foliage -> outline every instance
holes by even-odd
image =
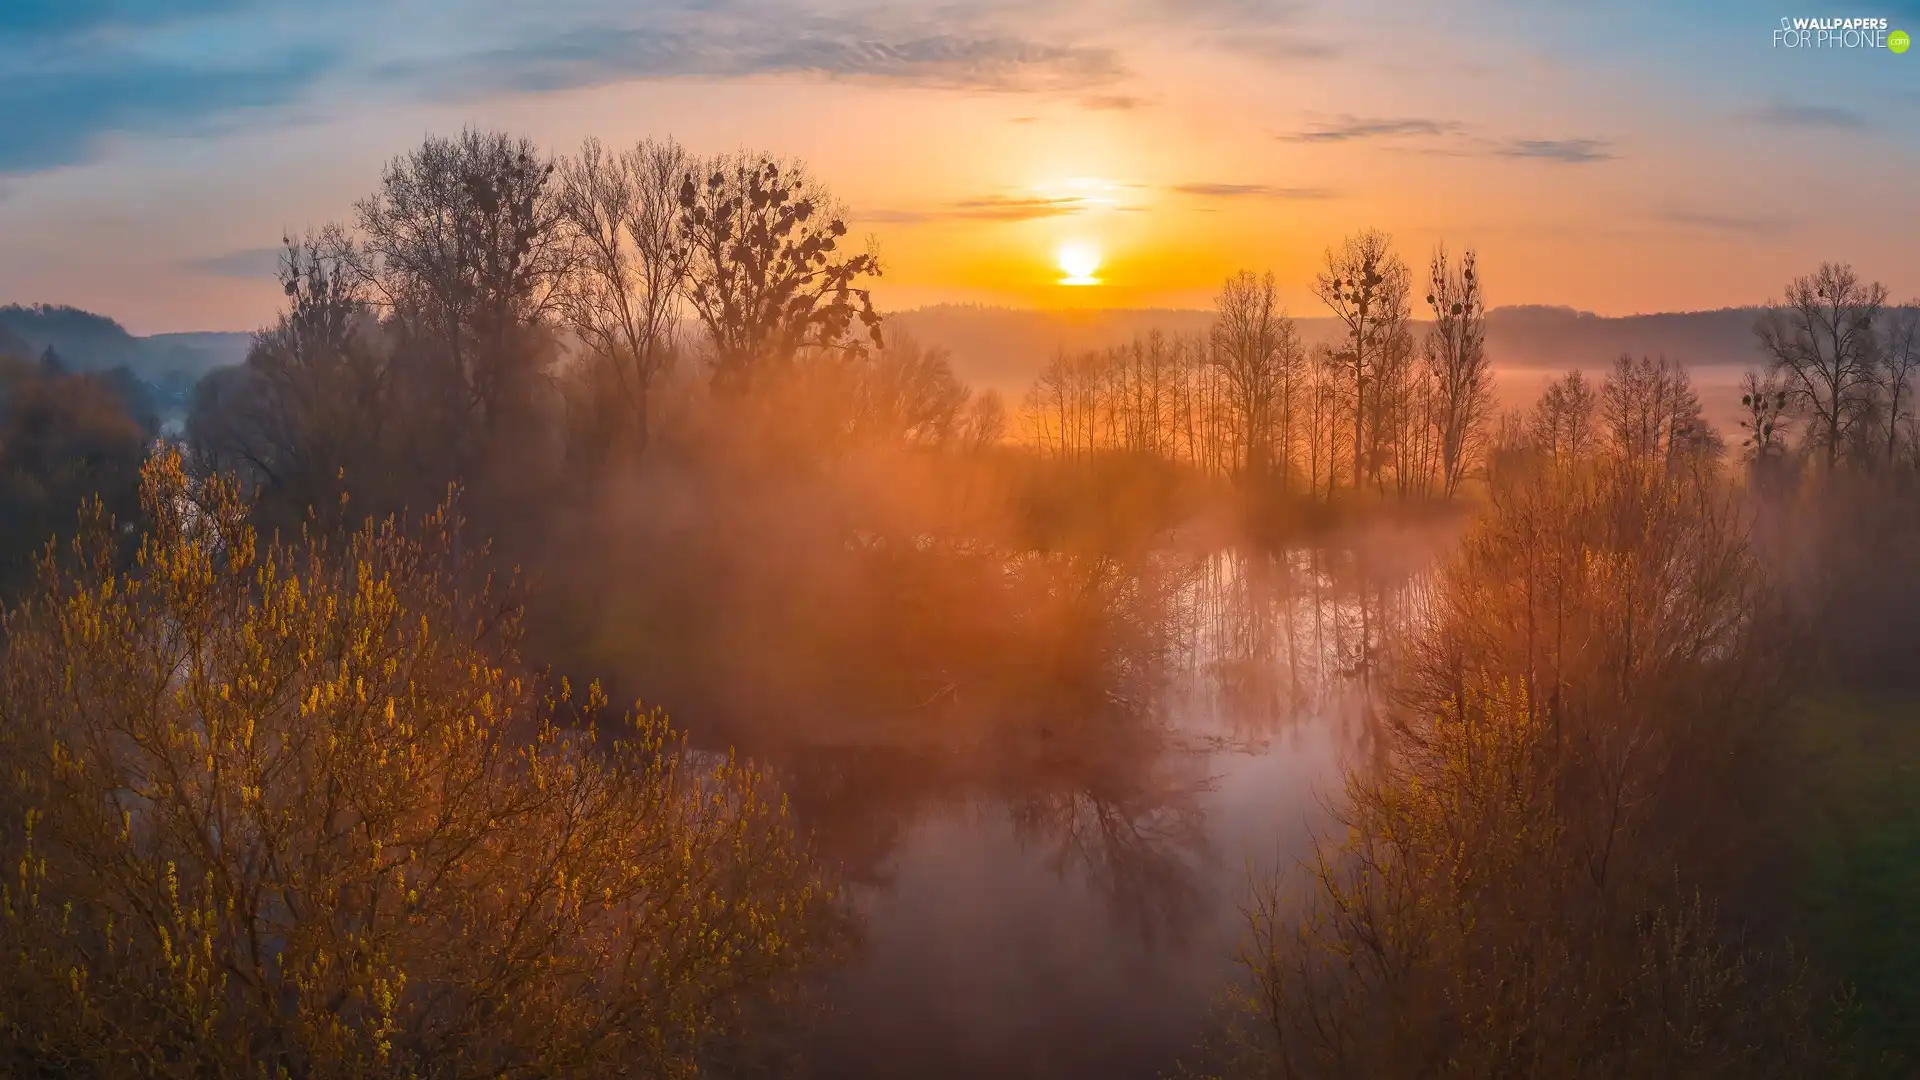
[[[0,839],[16,872],[0,891],[0,1040],[12,1075],[394,1077],[692,1075],[763,1001],[785,997],[842,937],[840,903],[761,775],[748,765],[690,757],[658,714],[628,720],[606,733],[558,726],[567,691],[544,702],[517,665],[518,608],[491,587],[462,587],[441,567],[451,521],[443,511],[414,539],[389,522],[368,524],[336,541],[262,544],[229,480],[191,487],[176,456],[149,464],[142,493],[149,521],[135,573],[115,573],[109,556],[112,521],[96,511],[67,560],[47,559],[43,591],[10,617],[0,707],[13,720],[0,735]]]
[[[1373,766],[1351,770],[1339,811],[1346,835],[1330,839],[1296,884],[1281,876],[1256,880],[1227,1042],[1235,1074],[1298,1076],[1805,1076],[1824,1051],[1807,1036],[1814,1007],[1794,962],[1747,952],[1712,903],[1750,865],[1736,825],[1767,797],[1788,668],[1777,599],[1747,544],[1735,504],[1710,476],[1610,454],[1585,465],[1524,471],[1495,486],[1487,513],[1443,574],[1403,665],[1398,709]]]
[[[49,373],[35,363],[0,359],[0,603],[32,582],[32,563],[40,548],[70,526],[83,502],[96,497],[117,513],[129,516],[137,509],[138,473],[151,432],[129,414],[123,395],[104,375]]]

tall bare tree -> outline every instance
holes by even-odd
[[[1426,358],[1436,382],[1436,423],[1440,431],[1441,480],[1443,494],[1451,499],[1485,435],[1485,429],[1492,407],[1492,378],[1485,343],[1485,305],[1477,269],[1476,253],[1468,248],[1457,265],[1451,264],[1444,246],[1436,250],[1430,268],[1430,290],[1426,299],[1436,318],[1426,338]]]
[[[1602,383],[1600,409],[1607,439],[1615,457],[1629,464],[1669,467],[1697,453],[1710,450],[1717,453],[1719,438],[1705,422],[1702,405],[1682,364],[1662,356],[1658,358],[1620,355]]]
[[[1528,422],[1533,447],[1559,465],[1574,464],[1588,457],[1596,450],[1595,417],[1599,397],[1582,372],[1574,369],[1548,386],[1535,405]]]
[[[650,438],[651,386],[675,359],[675,329],[688,252],[680,240],[679,193],[689,165],[687,154],[675,141],[644,141],[618,155],[607,151],[597,139],[588,139],[577,157],[559,162],[556,202],[574,258],[558,297],[559,312],[586,352],[587,409],[596,459],[624,432],[634,454],[643,453]]]
[[[233,472],[255,492],[259,507],[275,525],[295,526],[312,510],[333,510],[344,479],[359,493],[362,508],[378,513],[393,509],[387,497],[400,493],[383,479],[407,453],[388,437],[396,430],[389,395],[389,352],[355,282],[353,244],[340,228],[329,227],[310,239],[286,241],[279,274],[289,306],[274,325],[256,333],[243,368],[200,383],[187,422],[189,440],[200,462],[212,470]]]
[[[1283,427],[1290,437],[1290,419],[1280,415],[1291,407],[1294,390],[1306,360],[1293,322],[1279,304],[1272,273],[1259,277],[1245,270],[1227,280],[1217,300],[1217,311],[1211,332],[1211,360],[1225,378],[1234,421],[1242,436],[1241,474],[1249,483],[1264,484],[1273,461],[1274,439]]]
[[[554,306],[568,251],[561,241],[559,208],[549,181],[553,168],[528,139],[468,129],[457,138],[430,137],[417,149],[388,163],[379,191],[356,204],[360,237],[356,265],[368,297],[394,317],[404,332],[407,362],[428,365],[434,405],[443,411],[457,466],[473,452],[470,421],[477,420],[480,434],[492,434],[509,414],[525,411],[549,355],[541,343],[542,322]]]
[[[688,250],[687,298],[711,339],[715,389],[736,394],[747,392],[761,367],[785,367],[802,349],[862,349],[866,342],[852,331],[857,320],[873,345],[881,343],[880,324],[866,282],[880,273],[879,261],[871,252],[847,257],[839,247],[849,229],[825,188],[798,165],[782,163],[766,155],[744,154],[721,157],[684,176],[679,193],[681,240]]]
[[[1371,385],[1385,350],[1397,335],[1403,333],[1408,315],[1409,276],[1406,267],[1392,249],[1390,236],[1371,228],[1346,239],[1340,248],[1326,251],[1324,268],[1316,279],[1316,294],[1346,327],[1346,343],[1337,353],[1347,371],[1347,379],[1352,398],[1353,434],[1352,450],[1354,487],[1358,488],[1366,477],[1368,444],[1364,429]]]
[[[1889,465],[1897,462],[1902,432],[1911,426],[1915,411],[1912,401],[1916,371],[1920,369],[1920,298],[1885,312],[1885,328],[1878,349],[1878,405],[1885,428],[1886,452]]]
[[[1835,469],[1842,444],[1869,412],[1878,359],[1874,323],[1887,298],[1884,284],[1863,282],[1848,264],[1823,263],[1814,274],[1795,279],[1787,288],[1784,303],[1771,305],[1755,326],[1757,334],[1777,373],[1784,375],[1790,403],[1810,421],[1805,431],[1807,439],[1823,452],[1827,471]]]

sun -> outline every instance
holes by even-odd
[[[1101,279],[1094,275],[1102,264],[1102,255],[1098,248],[1089,243],[1076,241],[1063,244],[1056,252],[1057,265],[1064,275],[1058,283],[1064,286],[1093,286],[1101,284]]]

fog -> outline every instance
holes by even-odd
[[[0,344],[0,708],[0,863],[21,868],[0,933],[0,1041],[32,1069],[159,1059],[211,1075],[544,1076],[1488,1076],[1903,1075],[1911,1058],[1912,985],[1878,965],[1873,926],[1907,896],[1911,781],[1876,748],[1903,745],[1919,584],[1919,312],[1842,264],[1822,264],[1766,309],[1601,321],[1556,309],[1489,309],[1502,272],[1469,249],[1412,256],[1367,227],[1323,253],[1310,316],[1287,313],[1272,273],[1231,274],[1208,313],[887,317],[872,305],[877,256],[856,250],[826,184],[796,164],[745,152],[702,158],[668,141],[559,156],[503,133],[464,131],[397,156],[347,220],[286,242],[284,315],[193,385],[174,439],[136,372]],[[41,308],[33,315],[119,342],[100,320]],[[1745,323],[1753,359],[1734,376],[1727,328]]]

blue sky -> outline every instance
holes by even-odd
[[[1838,9],[1743,3],[1296,3],[1283,0],[546,0],[0,0],[0,300],[73,302],[116,315],[140,332],[255,326],[275,309],[268,250],[283,233],[346,217],[387,160],[428,134],[477,125],[510,128],[563,152],[591,133],[613,142],[671,134],[701,153],[750,146],[805,158],[871,230],[889,268],[881,300],[900,306],[945,300],[1053,303],[1051,251],[1062,242],[1091,242],[1107,253],[1109,290],[1075,302],[1203,305],[1219,275],[1242,266],[1275,269],[1302,307],[1314,259],[1344,231],[1386,227],[1415,260],[1437,241],[1478,246],[1497,298],[1618,312],[1755,303],[1822,259],[1849,259],[1902,294],[1920,293],[1920,52],[1775,50],[1770,33],[1783,16],[1881,17],[1920,34],[1920,2]]]

